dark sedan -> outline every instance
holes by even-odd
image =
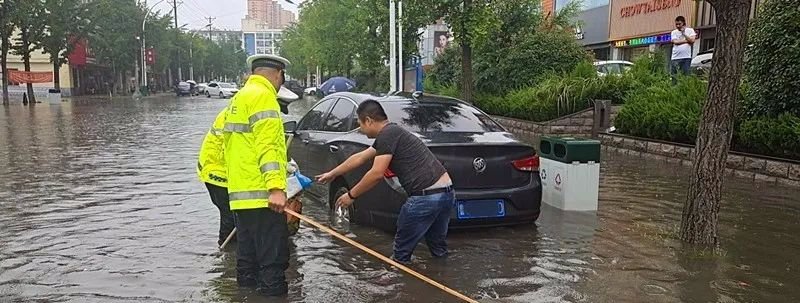
[[[355,110],[360,102],[370,99],[378,100],[384,108],[391,122],[397,123],[420,137],[444,165],[453,180],[456,191],[457,204],[451,218],[451,228],[509,225],[534,222],[539,217],[542,191],[538,169],[539,159],[533,147],[518,140],[499,124],[477,108],[455,99],[437,96],[402,94],[388,96],[348,93],[336,93],[321,100],[298,122],[287,122],[285,127],[289,137],[289,156],[298,162],[305,175],[313,176],[323,173],[340,164],[351,155],[371,146],[374,141],[359,132]],[[356,200],[350,211],[351,220],[359,224],[371,225],[388,230],[394,229],[399,209],[406,199],[406,195],[392,186],[392,173],[387,171],[383,182]],[[358,181],[373,164],[368,164],[325,185],[316,184],[307,192],[333,207],[335,199]]]

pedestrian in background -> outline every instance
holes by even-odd
[[[244,287],[256,287],[259,293],[266,296],[283,296],[289,291],[284,272],[288,268],[289,248],[289,233],[286,215],[282,213],[287,201],[287,158],[285,137],[277,94],[285,79],[284,72],[289,61],[281,57],[272,55],[256,55],[248,58],[247,63],[252,73],[243,88],[231,99],[226,116],[223,130],[224,136],[224,158],[228,168],[228,191],[231,210],[236,214],[238,243],[237,256],[237,283]]]
[[[686,19],[682,16],[678,16],[675,20],[675,25],[676,29],[671,32],[671,39],[673,45],[671,59],[671,73],[673,84],[677,84],[677,76],[679,72],[684,75],[689,75],[692,56],[692,48],[696,38],[696,32],[691,28],[686,25]]]
[[[408,197],[401,209],[398,217],[392,259],[402,263],[409,263],[416,245],[424,237],[432,255],[436,257],[445,257],[448,253],[446,239],[450,217],[455,201],[451,178],[442,164],[420,139],[400,126],[389,121],[383,108],[377,101],[367,100],[358,105],[357,112],[361,132],[375,140],[373,145],[365,150],[353,155],[334,169],[317,177],[318,182],[327,183],[373,159],[373,166],[356,185],[336,200],[337,206],[347,208],[360,196],[368,191],[382,180],[385,172],[389,170],[397,176]]]

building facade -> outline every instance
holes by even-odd
[[[421,38],[418,44],[418,49],[421,59],[422,66],[429,66],[434,64],[437,57],[447,48],[453,46],[453,37],[447,25],[441,19],[435,23],[427,26],[419,31],[422,33]]]
[[[707,1],[701,0],[697,6],[696,17],[696,23],[695,28],[699,34],[700,43],[695,45],[698,52],[702,52],[707,51],[715,47],[716,21],[714,10],[710,4]],[[751,20],[757,17],[760,5],[765,1],[762,0],[751,0],[750,17]]]
[[[582,3],[583,7],[574,26],[576,40],[588,50],[592,52],[594,56],[597,60],[608,60],[611,56],[611,51],[609,41],[609,27],[610,5],[609,0],[590,0]],[[558,0],[554,2],[556,12],[561,9],[570,2],[566,0]],[[543,5],[548,4],[543,1]]]
[[[260,54],[278,54],[279,52],[278,44],[282,38],[283,30],[281,29],[273,29],[267,28],[265,24],[256,22],[252,22],[249,24],[243,23],[243,29],[241,37],[243,47],[248,56]]]
[[[219,43],[223,41],[240,41],[242,38],[242,31],[223,30],[215,29],[210,30],[200,30],[196,31],[197,34],[216,43]]]
[[[671,39],[671,31],[675,29],[675,17],[684,16],[690,26],[694,23],[696,1],[686,0],[611,0],[609,38],[612,43],[612,59],[632,61],[637,57],[660,49],[670,53],[672,48]]]
[[[248,0],[248,12],[245,19],[252,20],[256,22],[265,24],[265,28],[276,29],[284,29],[297,20],[293,12],[283,9],[281,5],[276,1],[270,0]]]

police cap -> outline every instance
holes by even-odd
[[[253,71],[259,67],[266,67],[273,68],[281,70],[285,70],[290,63],[287,59],[276,55],[254,55],[247,58],[247,65],[250,66],[251,71]]]

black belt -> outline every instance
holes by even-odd
[[[412,192],[408,195],[411,196],[424,196],[442,193],[449,192],[453,191],[453,190],[452,186],[446,186],[446,187],[424,190]]]

